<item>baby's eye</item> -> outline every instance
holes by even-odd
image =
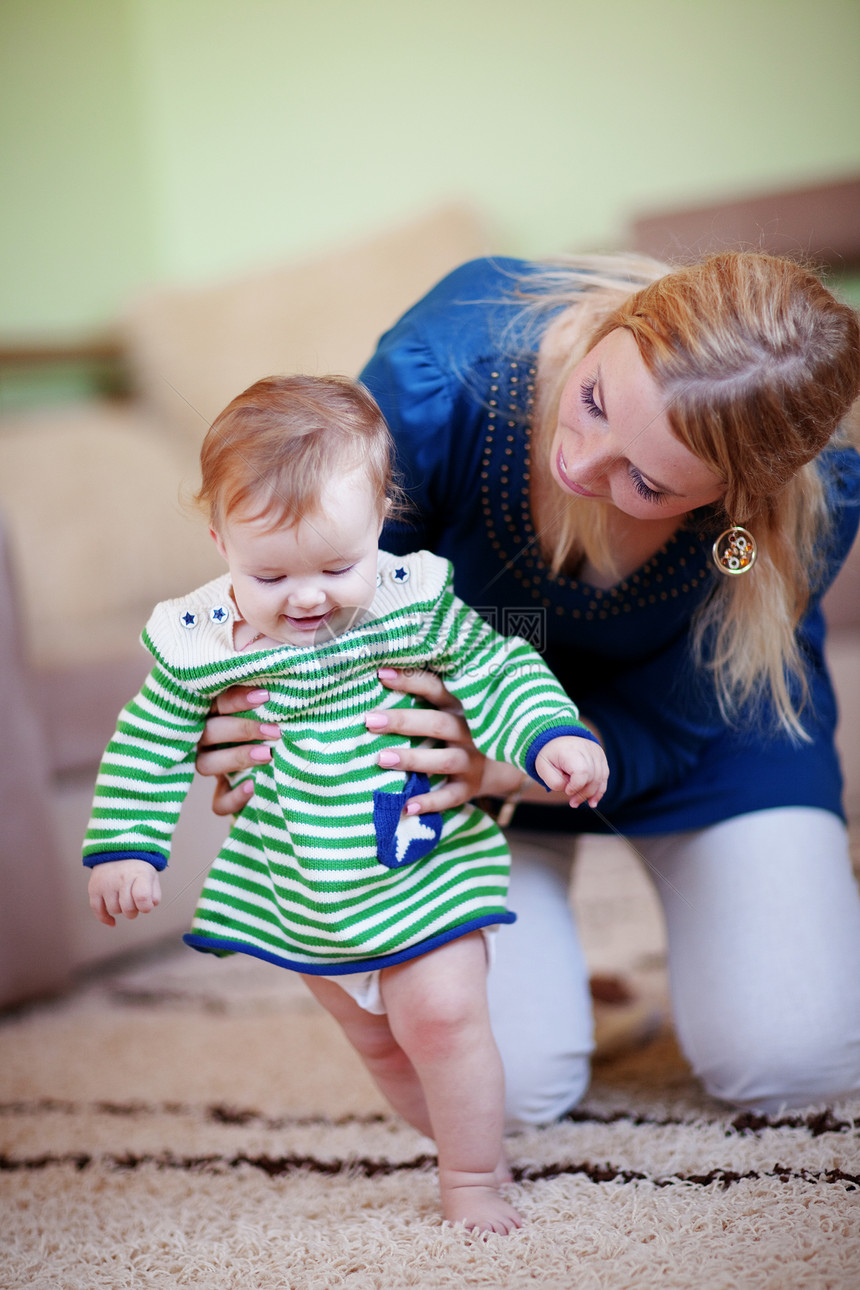
[[[266,585],[275,584],[283,580],[283,574],[270,577],[254,576],[254,580],[258,583]]]
[[[355,566],[351,565],[344,568],[339,569],[325,570],[324,573],[328,576],[333,576],[335,577],[350,573]]]

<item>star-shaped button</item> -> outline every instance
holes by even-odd
[[[211,607],[209,616],[211,621],[218,624],[223,623],[229,620],[230,614],[228,609],[221,605]]]
[[[197,625],[198,619],[198,615],[190,611],[184,611],[180,616],[180,624],[187,629],[194,629]]]
[[[392,575],[393,582],[402,584],[408,582],[410,575],[408,567],[404,565],[393,568]]]

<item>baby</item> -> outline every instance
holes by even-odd
[[[124,709],[101,765],[84,850],[92,908],[102,923],[152,910],[160,901],[159,871],[166,867],[173,829],[192,778],[196,746],[214,695],[234,684],[263,688],[269,699],[254,715],[282,730],[269,761],[253,769],[254,790],[205,880],[187,944],[220,955],[240,951],[299,972],[317,999],[334,1016],[392,1106],[437,1146],[443,1215],[474,1230],[507,1233],[523,1221],[499,1190],[509,1177],[502,1147],[504,1076],[488,1019],[486,981],[494,928],[515,918],[506,908],[509,856],[501,830],[474,805],[422,815],[412,797],[430,790],[428,778],[384,768],[403,738],[367,729],[368,712],[416,702],[383,687],[380,668],[430,668],[460,702],[476,746],[488,757],[513,763],[545,785],[596,806],[609,775],[603,751],[537,653],[522,639],[501,637],[453,594],[450,565],[427,551],[397,558],[378,549],[381,526],[393,503],[390,436],[377,405],[361,386],[341,378],[272,377],[258,382],[236,398],[213,423],[202,446],[200,502],[229,572],[189,595],[157,606],[142,636],[156,661],[138,696]]]

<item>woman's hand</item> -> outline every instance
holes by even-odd
[[[216,777],[212,808],[217,815],[238,814],[253,794],[253,781],[249,779],[232,788],[227,776],[271,760],[271,749],[265,740],[276,741],[280,735],[279,726],[233,715],[255,707],[267,701],[269,692],[260,688],[250,689],[236,686],[229,689],[217,696],[198,745],[196,768],[201,775]]]
[[[522,781],[522,773],[514,767],[487,759],[475,746],[458,704],[438,677],[428,672],[400,672],[388,667],[378,671],[379,678],[389,689],[423,698],[431,707],[385,709],[371,712],[364,721],[371,731],[406,735],[411,738],[440,740],[442,747],[393,749],[379,754],[379,765],[408,773],[421,772],[431,776],[446,776],[446,783],[428,793],[414,797],[407,804],[407,813],[412,814],[442,811],[456,807],[481,794],[504,797]]]

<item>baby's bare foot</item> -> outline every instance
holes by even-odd
[[[495,1187],[480,1185],[442,1187],[442,1205],[444,1217],[453,1223],[459,1223],[469,1230],[480,1233],[489,1232],[508,1234],[523,1223],[522,1215],[503,1199]]]

